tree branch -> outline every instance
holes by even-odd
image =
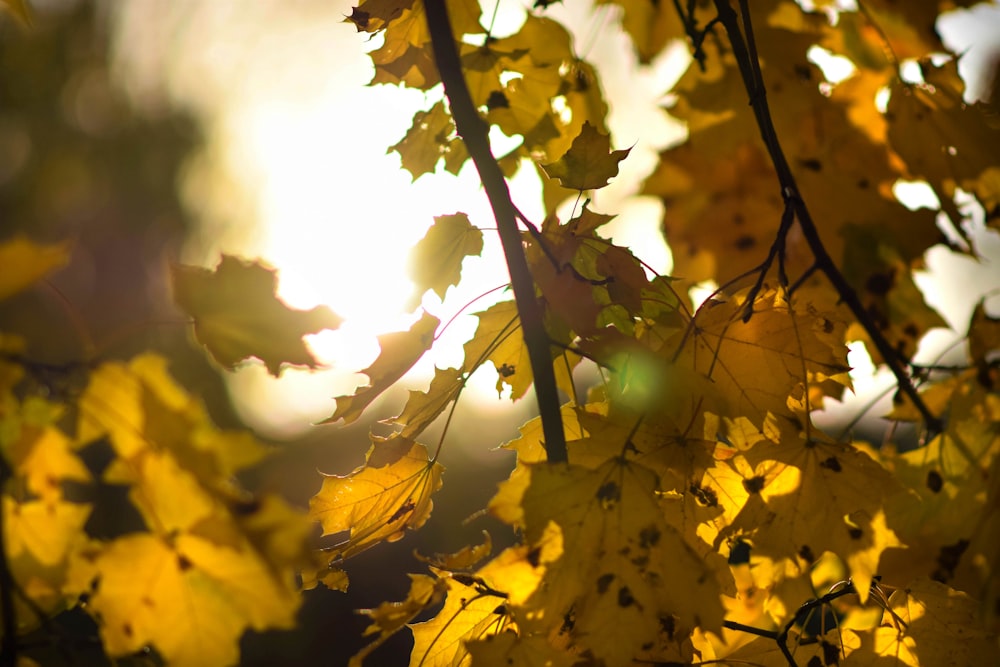
[[[3,635],[0,639],[0,667],[14,667],[17,660],[18,649],[17,636],[17,627],[13,597],[16,585],[10,567],[10,563],[7,557],[6,536],[2,502],[0,502],[0,615],[2,615],[2,631]],[[0,500],[2,500],[2,493],[10,476],[11,471],[5,458],[0,454]]]
[[[479,174],[493,211],[510,276],[523,334],[533,372],[536,395],[543,429],[544,445],[549,463],[567,462],[568,458],[548,335],[544,328],[543,313],[535,293],[535,285],[529,270],[516,217],[516,209],[512,202],[506,181],[490,147],[487,126],[474,106],[464,76],[444,0],[425,0],[424,4],[433,52],[458,134],[463,139]]]
[[[784,200],[794,208],[799,225],[815,259],[815,265],[828,279],[869,337],[895,377],[900,390],[909,398],[920,413],[929,432],[934,435],[942,431],[941,421],[930,412],[899,360],[896,351],[890,345],[864,307],[853,288],[827,252],[807,206],[799,194],[797,184],[782,149],[774,127],[767,101],[751,23],[748,0],[739,0],[740,10],[746,31],[746,41],[739,23],[739,18],[728,0],[714,0],[719,19],[728,34],[761,135],[777,174]],[[787,226],[783,224],[779,234],[787,232]]]

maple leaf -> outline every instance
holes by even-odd
[[[675,353],[678,365],[690,368],[711,379],[716,389],[728,402],[727,413],[730,417],[745,416],[759,429],[768,430],[773,416],[795,417],[797,410],[789,395],[801,393],[810,381],[848,383],[847,346],[829,338],[823,331],[834,326],[829,319],[817,313],[798,313],[793,305],[785,300],[782,291],[770,291],[757,297],[753,307],[753,315],[749,322],[742,321],[747,305],[738,299],[705,303],[695,316],[691,341]],[[689,338],[681,332],[665,344],[665,350],[673,350],[678,342]],[[768,369],[762,374],[756,369]]]
[[[858,664],[882,664],[885,658],[915,667],[958,667],[962,665],[988,664],[996,657],[996,639],[980,625],[978,604],[975,600],[938,582],[921,578],[894,592],[889,598],[887,612],[883,618],[882,626],[875,629],[871,636],[861,635],[862,648],[870,652],[867,660],[857,660]]]
[[[480,255],[483,248],[483,235],[481,230],[471,224],[466,214],[457,213],[452,215],[436,216],[434,224],[430,227],[425,235],[414,247],[409,256],[408,269],[409,278],[415,283],[416,288],[414,296],[411,300],[411,307],[418,305],[422,294],[430,288],[443,300],[448,287],[457,285],[461,278],[462,261],[467,257]]]
[[[574,140],[569,150],[557,161],[549,164],[542,165],[548,175],[554,178],[558,178],[564,187],[583,191],[602,188],[608,184],[609,179],[617,175],[619,162],[627,157],[631,149],[611,151],[609,135],[601,133],[588,120],[583,125],[579,134]]]
[[[91,476],[83,462],[72,450],[70,438],[51,423],[59,416],[42,400],[29,397],[16,411],[6,415],[0,412],[0,420],[4,433],[0,437],[0,445],[15,474],[25,481],[28,491],[43,500],[53,502],[63,498],[62,481],[90,482]]]
[[[429,459],[425,445],[396,436],[387,439],[372,435],[366,464],[345,476],[327,475],[319,492],[309,501],[310,516],[321,523],[324,536],[349,530],[348,539],[334,549],[331,561],[349,557],[383,541],[395,541],[402,538],[406,529],[417,529],[428,519],[433,505],[431,496],[440,486],[443,466]]]
[[[886,549],[899,545],[900,541],[888,522],[885,508],[889,497],[898,491],[899,483],[888,471],[865,454],[843,444],[785,438],[779,445],[763,441],[725,464],[741,473],[734,481],[731,477],[723,486],[725,494],[736,501],[739,512],[723,535],[741,531],[750,537],[756,551],[774,558],[803,558],[830,550],[846,561],[862,602],[867,599],[869,586],[878,569],[880,556]]]
[[[414,641],[410,664],[426,667],[444,667],[465,664],[468,654],[466,642],[502,632],[510,621],[503,599],[494,593],[482,591],[453,577],[445,577],[444,581],[447,588],[444,606],[433,619],[409,625]]]
[[[555,532],[562,547],[546,567],[543,584],[524,605],[527,611],[544,609],[546,623],[557,623],[573,609],[573,637],[608,664],[626,664],[644,644],[658,640],[661,617],[677,614],[686,623],[697,623],[705,627],[720,627],[722,618],[716,579],[672,527],[666,523],[656,497],[659,482],[654,472],[643,466],[615,458],[592,470],[576,466],[531,465],[525,478],[503,483],[490,508],[506,522],[518,515],[523,517],[525,539],[530,545],[541,544]],[[609,624],[607,618],[617,618],[619,623]]]
[[[367,407],[383,392],[390,387],[408,371],[433,344],[435,332],[441,320],[425,311],[422,316],[408,331],[394,332],[377,336],[381,351],[379,357],[362,372],[369,377],[370,384],[360,388],[352,395],[336,397],[337,406],[334,414],[320,423],[333,423],[342,418],[347,424],[356,421]]]
[[[252,357],[262,360],[271,374],[278,377],[283,363],[316,367],[317,362],[301,340],[303,335],[339,327],[343,320],[326,306],[319,306],[307,311],[291,310],[275,296],[277,274],[257,262],[249,263],[230,255],[224,255],[215,270],[183,265],[174,266],[172,276],[176,303],[194,319],[196,339],[208,348],[215,360],[228,370],[243,360]]]
[[[113,657],[135,653],[151,643],[168,663],[196,667],[221,667],[239,662],[239,640],[247,629],[291,628],[301,599],[289,580],[278,579],[252,551],[221,546],[184,532],[171,539],[143,533],[125,536],[81,554],[71,565],[69,590],[89,594],[88,611],[101,619],[100,632],[106,652]]]
[[[71,245],[68,241],[52,244],[39,244],[21,234],[0,243],[0,300],[4,300],[28,287],[53,272],[69,263]],[[19,1],[10,7],[17,14]]]
[[[250,433],[235,431],[220,431],[211,421],[203,405],[184,391],[168,374],[165,359],[153,354],[144,354],[127,363],[109,362],[101,365],[94,371],[79,403],[78,440],[85,444],[107,433],[119,457],[126,461],[149,450],[169,452],[187,470],[209,487],[236,472],[261,460],[267,451]]]
[[[34,500],[19,502],[5,494],[2,498],[3,522],[5,534],[5,546],[11,559],[16,559],[23,553],[29,554],[39,564],[51,567],[65,562],[70,555],[85,539],[83,528],[92,510],[91,505],[67,502],[63,500]]]
[[[476,667],[506,667],[512,665],[523,667],[570,667],[580,661],[578,656],[554,646],[545,636],[520,636],[514,632],[509,631],[488,635],[480,639],[466,641],[466,649]]]
[[[463,142],[454,135],[454,123],[443,102],[438,102],[428,111],[417,111],[414,115],[411,127],[398,143],[388,148],[387,153],[395,151],[400,155],[402,167],[410,172],[414,181],[422,175],[428,173],[433,173],[439,160],[444,156],[447,169],[455,174],[468,155]]]
[[[427,391],[423,392],[411,390],[403,411],[397,416],[383,422],[403,427],[399,434],[405,438],[414,438],[433,422],[459,394],[465,385],[466,377],[462,371],[452,368],[446,369],[435,368],[435,375]]]
[[[440,578],[423,575],[410,574],[410,587],[406,598],[400,602],[385,602],[373,609],[363,609],[358,612],[369,617],[373,621],[364,631],[365,637],[379,632],[377,638],[354,655],[349,662],[349,667],[359,667],[367,656],[426,609],[440,602],[447,591],[447,580]]]

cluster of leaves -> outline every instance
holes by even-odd
[[[519,232],[551,363],[532,364],[523,296],[484,309],[459,367],[444,368],[371,438],[366,462],[350,474],[326,476],[306,515],[273,494],[250,495],[234,479],[269,454],[250,434],[219,429],[154,354],[77,364],[87,384],[78,396],[56,398],[37,390],[53,370],[25,355],[25,341],[0,332],[0,476],[3,486],[1,573],[4,660],[16,655],[18,637],[74,605],[94,617],[107,655],[125,656],[153,648],[168,665],[235,664],[243,632],[292,626],[303,588],[346,590],[351,558],[425,524],[442,481],[441,449],[419,442],[427,428],[456,404],[471,373],[492,365],[499,389],[518,401],[545,375],[569,398],[563,405],[545,403],[511,443],[518,462],[487,508],[519,535],[517,543],[493,555],[491,540],[428,560],[428,572],[413,574],[407,599],[369,609],[371,644],[354,658],[355,665],[404,627],[413,632],[413,665],[450,665],[809,664],[986,664],[997,651],[1000,536],[1000,325],[980,304],[969,325],[967,366],[911,378],[911,356],[923,332],[942,323],[913,284],[912,271],[939,236],[929,210],[910,211],[891,197],[897,179],[925,179],[959,231],[956,190],[974,195],[995,220],[998,132],[984,105],[966,105],[955,59],[931,61],[928,54],[947,52],[929,26],[941,7],[870,1],[855,11],[807,12],[790,0],[730,3],[615,1],[640,60],[650,60],[671,40],[688,39],[695,62],[678,84],[671,112],[689,125],[688,141],[664,152],[644,191],[663,197],[678,280],[657,275],[598,232],[612,218],[579,203],[586,192],[606,186],[629,151],[613,151],[596,70],[575,54],[569,33],[539,10],[509,37],[491,37],[473,0],[364,0],[348,19],[362,32],[381,35],[373,81],[448,93],[418,116],[394,150],[415,177],[485,159],[468,143],[444,56],[455,50],[477,118],[522,141],[498,162],[506,175],[533,168],[543,183],[547,218]],[[176,302],[192,317],[196,338],[225,369],[255,356],[276,376],[284,364],[316,366],[301,336],[341,324],[328,308],[293,312],[275,297],[276,274],[259,264],[225,256],[214,270],[181,266],[171,276]],[[831,438],[812,425],[811,413],[850,386],[846,341],[859,339],[898,373],[903,391],[889,420],[915,423],[923,437],[914,449]],[[434,345],[442,321],[425,311],[409,330],[383,335],[365,387],[339,398],[328,422],[354,422]],[[482,251],[484,234],[462,213],[439,216],[413,252],[412,281],[442,297],[460,281],[463,260]],[[16,237],[0,244],[0,300],[22,291],[65,263],[71,247]],[[88,488],[120,488],[136,515],[129,529],[103,535],[87,522],[93,510]],[[806,56],[816,43],[856,63],[854,75],[833,86]],[[457,41],[442,45],[424,17],[446,6]],[[310,519],[340,541],[320,552],[309,548]],[[697,307],[686,288],[708,278],[723,285]],[[579,387],[572,371],[585,363],[598,370],[599,383]],[[555,461],[549,430],[556,420],[569,462]],[[922,84],[899,77],[905,59],[921,62]],[[572,213],[562,221],[556,205],[575,195]],[[875,106],[878,90],[889,91],[884,111]]]

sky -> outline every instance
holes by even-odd
[[[230,392],[240,415],[265,436],[284,437],[299,434],[334,411],[333,396],[348,394],[368,380],[358,372],[378,356],[377,334],[407,328],[419,316],[404,309],[412,290],[405,273],[407,253],[437,215],[465,212],[478,227],[495,226],[472,166],[456,177],[444,173],[412,182],[395,155],[384,152],[408,130],[414,111],[431,107],[439,95],[387,86],[366,87],[373,70],[365,52],[380,45],[343,20],[353,5],[345,0],[175,0],[131,0],[107,3],[113,10],[116,73],[135,103],[152,110],[168,102],[193,110],[206,125],[207,147],[190,161],[180,182],[184,199],[202,226],[182,258],[185,263],[215,265],[220,252],[262,259],[280,271],[279,293],[291,306],[305,308],[325,303],[348,320],[340,330],[311,337],[310,344],[329,370],[317,373],[288,369],[276,380],[259,365],[248,365],[229,377]],[[595,209],[620,215],[606,232],[661,272],[670,271],[670,256],[659,229],[661,203],[635,194],[635,189],[654,167],[658,150],[683,136],[683,128],[660,111],[666,92],[688,63],[686,46],[677,43],[647,67],[638,68],[608,6],[592,13],[586,1],[555,5],[550,12],[577,34],[576,50],[597,66],[612,112],[609,122],[614,148],[634,147],[617,180],[596,195]],[[505,282],[506,273],[495,233],[487,232],[483,257],[466,261],[462,285],[450,291],[445,305],[429,295],[423,305],[444,321],[473,300],[466,313],[484,309],[501,296],[499,291],[475,299]],[[459,365],[462,344],[474,331],[476,319],[467,314],[450,326],[439,344],[408,377],[411,388],[424,388],[434,366]],[[946,43],[960,51],[987,26],[1000,26],[1000,4],[941,25]],[[517,205],[531,218],[541,218],[539,183],[524,169],[511,185]],[[495,390],[495,372],[478,372],[464,398],[482,409],[503,409]],[[944,252],[929,258],[929,269],[945,275],[973,275],[977,268]],[[523,15],[522,2],[500,0],[495,35],[515,30]],[[988,53],[976,48],[965,60],[973,63]],[[500,152],[506,138],[494,135]],[[952,317],[968,320],[958,309]],[[951,306],[951,298],[933,297]]]

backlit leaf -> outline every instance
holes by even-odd
[[[346,476],[330,475],[324,477],[322,488],[310,501],[310,516],[321,523],[324,536],[349,531],[348,538],[333,551],[333,558],[347,558],[379,542],[400,540],[406,530],[419,528],[429,517],[433,504],[431,496],[441,486],[442,465],[429,459],[425,445],[398,437],[384,439],[373,436],[366,464]]]
[[[67,242],[52,244],[39,244],[22,235],[17,235],[0,243],[0,301],[21,291],[69,263],[71,245]],[[14,13],[27,21],[27,15],[22,13],[27,8],[18,0],[14,0],[12,5],[8,5]]]
[[[410,659],[410,667],[451,667],[467,664],[468,650],[464,642],[482,638],[502,632],[509,622],[503,598],[489,592],[478,590],[475,585],[467,585],[452,577],[444,579],[447,589],[444,606],[432,620],[409,625],[415,639]]]
[[[618,174],[619,162],[629,155],[630,149],[611,151],[609,136],[600,132],[587,121],[568,150],[558,161],[542,166],[550,177],[558,178],[564,187],[572,189],[583,190],[598,189],[606,186],[610,178]]]
[[[435,221],[426,234],[414,247],[409,257],[408,272],[410,279],[415,283],[416,289],[414,300],[419,302],[420,297],[426,290],[431,289],[443,300],[448,287],[457,285],[461,278],[462,261],[469,256],[478,256],[483,250],[483,238],[482,231],[472,225],[465,213],[457,213],[452,215],[436,216]]]
[[[700,559],[666,522],[656,498],[657,476],[646,467],[615,458],[594,470],[571,466],[532,465],[527,485],[504,483],[491,506],[499,516],[508,517],[507,505],[522,506],[526,541],[531,545],[543,543],[547,533],[556,532],[562,545],[561,553],[547,566],[542,586],[524,605],[527,611],[545,609],[546,624],[558,623],[573,609],[573,637],[608,664],[626,664],[644,644],[658,640],[661,617],[676,614],[686,623],[699,623],[706,627],[720,627],[722,616],[716,580]],[[608,618],[619,620],[609,625]]]
[[[316,367],[317,362],[301,340],[304,335],[339,327],[342,320],[327,307],[319,306],[307,311],[290,309],[276,297],[277,275],[259,263],[249,263],[232,256],[224,255],[214,271],[199,267],[178,265],[173,268],[173,284],[176,303],[195,319],[195,336],[224,368],[231,369],[244,359],[255,357],[263,361],[271,374],[277,376],[283,363]]]
[[[334,414],[320,423],[331,423],[343,418],[346,424],[356,421],[367,407],[383,392],[390,387],[408,371],[433,344],[435,332],[440,320],[425,311],[421,318],[407,331],[396,332],[380,335],[378,339],[381,350],[379,357],[367,368],[361,371],[371,379],[369,385],[357,389],[353,395],[336,397],[337,406]]]
[[[252,551],[218,546],[201,538],[186,534],[169,539],[148,534],[132,534],[120,538],[81,557],[76,566],[80,571],[74,576],[78,582],[87,582],[90,574],[96,577],[89,597],[88,610],[101,618],[100,631],[105,648],[111,656],[123,656],[139,651],[150,643],[171,664],[199,667],[221,667],[239,663],[239,640],[247,629],[290,628],[294,622],[300,598],[288,581],[279,580]]]

